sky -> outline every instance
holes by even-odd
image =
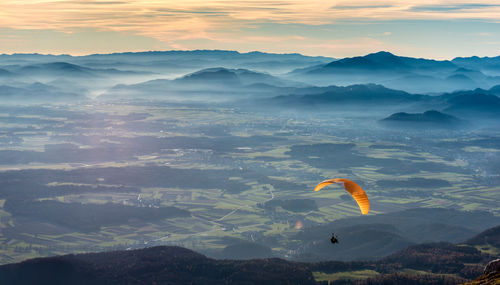
[[[327,56],[338,58],[360,55],[383,50],[400,55],[440,59],[451,59],[458,56],[500,56],[500,0],[462,1],[434,0],[409,1],[405,0],[369,1],[358,0],[338,1],[308,0],[304,1],[294,0],[220,0],[216,1],[206,0],[43,0],[1,0],[0,5],[0,53],[31,53],[84,55],[88,54],[133,51],[213,49],[236,50],[241,52],[258,51],[278,53],[296,53]]]

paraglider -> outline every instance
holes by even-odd
[[[363,189],[359,185],[352,181],[347,179],[339,178],[332,179],[326,180],[320,183],[315,187],[314,191],[318,191],[328,185],[333,184],[339,184],[343,186],[350,193],[357,203],[363,215],[367,214],[369,212],[370,204],[367,196]]]

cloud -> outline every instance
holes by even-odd
[[[85,5],[113,5],[130,4],[130,2],[120,1],[64,1],[65,4]],[[62,3],[60,2],[55,2],[58,3]]]
[[[392,5],[335,5],[337,6],[332,6],[331,9],[347,10],[366,9],[388,8],[393,7],[393,5]]]
[[[0,27],[8,27],[16,29],[49,29],[68,32],[81,28],[92,28],[100,30],[123,31],[154,37],[163,41],[166,37],[177,37],[188,33],[191,37],[198,32],[201,38],[207,38],[211,33],[227,29],[236,29],[261,22],[290,24],[295,23],[310,25],[324,25],[347,19],[353,20],[360,19],[390,20],[399,19],[480,19],[493,21],[498,20],[500,11],[499,6],[494,0],[486,0],[476,3],[449,4],[449,0],[421,0],[419,5],[408,4],[407,0],[386,0],[382,3],[374,4],[365,0],[354,0],[348,1],[336,0],[332,1],[318,0],[232,0],[166,0],[162,1],[144,0],[91,1],[85,0],[39,1],[1,0],[0,5]]]
[[[467,4],[445,5],[430,5],[414,6],[409,9],[410,11],[421,12],[446,12],[462,10],[480,9],[489,8],[496,7],[494,8],[500,7],[500,5],[492,4],[470,3],[471,4]]]
[[[96,38],[107,33],[126,35],[142,42],[147,38],[156,46],[186,48],[245,49],[248,45],[254,49],[271,50],[286,49],[292,52],[302,52],[320,54],[323,48],[333,56],[347,53],[362,49],[353,38],[364,44],[371,44],[377,47],[388,46],[387,42],[403,39],[416,45],[417,41],[430,42],[422,37],[438,33],[431,24],[436,20],[443,21],[440,25],[447,26],[450,31],[454,29],[454,21],[466,21],[488,23],[500,23],[500,7],[497,0],[479,0],[473,3],[456,0],[420,0],[417,5],[405,0],[384,0],[380,2],[368,0],[175,0],[31,0],[1,0],[0,5],[0,27],[18,31],[24,38],[35,37],[31,42],[57,38],[60,45],[64,45],[64,35],[81,35],[82,30],[92,31]],[[420,27],[416,34],[403,31],[393,22],[415,20],[407,29],[416,25]],[[462,34],[480,33],[486,30],[466,30]],[[7,50],[0,37],[0,52]],[[376,29],[370,28],[378,24],[382,25]],[[333,38],[341,42],[330,42]],[[116,40],[121,37],[114,37],[109,40]],[[72,42],[67,46],[76,47]],[[31,31],[24,35],[21,31]]]

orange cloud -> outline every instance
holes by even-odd
[[[358,1],[288,0],[284,1],[272,0],[242,0],[238,1],[220,0],[212,1],[190,0],[176,1],[140,0],[118,0],[114,1],[98,0],[91,1],[83,0],[49,0],[32,0],[28,1],[12,0],[3,0],[0,5],[0,26],[17,29],[50,29],[69,33],[78,29],[85,28],[114,31],[125,31],[156,38],[162,41],[168,41],[174,39],[201,38],[214,39],[220,30],[229,30],[247,26],[257,22],[286,23],[296,23],[310,25],[329,24],[338,20],[355,18],[368,19],[459,19],[469,18],[474,19],[498,20],[500,13],[500,6],[490,0],[480,2],[439,0],[435,1],[420,1],[416,4],[408,4],[407,0],[369,1]]]
[[[379,31],[375,34],[346,36],[342,39],[326,39],[322,36],[310,37],[307,32],[283,35],[273,29],[282,24],[308,25],[312,30],[321,29],[321,25],[333,25],[348,20],[355,25],[388,20],[408,20],[412,19],[425,20],[471,19],[500,23],[500,6],[497,0],[461,0],[457,1],[443,0],[422,0],[417,3],[404,0],[259,0],[78,0],[1,0],[0,5],[0,28],[22,31],[51,31],[73,35],[86,31],[107,32],[126,35],[141,43],[140,47],[147,46],[145,38],[151,39],[161,47],[186,49],[197,48],[236,48],[240,50],[250,50],[255,49],[281,52],[285,51],[335,55],[375,49],[386,49],[390,47],[387,42],[397,37],[388,30]],[[0,48],[7,51],[3,44],[9,43],[12,50],[19,47],[13,45],[13,39],[0,39]],[[377,34],[385,37],[384,43],[377,39]]]

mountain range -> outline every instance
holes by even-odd
[[[255,51],[256,52],[241,53],[236,51],[216,50],[208,50],[176,51],[171,51],[130,52],[106,54],[94,54],[83,56],[57,55],[25,54],[0,55],[0,65],[25,65],[26,63],[35,64],[55,62],[66,62],[72,64],[79,65],[91,68],[109,68],[124,69],[136,71],[152,71],[158,73],[173,73],[178,75],[216,66],[223,66],[227,68],[242,68],[275,73],[283,73],[298,68],[331,62],[333,58],[318,56],[314,57],[297,54],[274,54]]]
[[[331,85],[345,85],[374,83],[381,84],[387,87],[415,93],[443,92],[477,88],[489,88],[500,83],[500,76],[484,75],[483,71],[486,67],[480,64],[462,66],[459,61],[439,61],[419,58],[401,57],[388,52],[380,52],[361,56],[341,59],[330,63],[292,71],[287,75],[291,78],[298,79],[311,84],[324,86]],[[490,64],[496,60],[484,60]]]
[[[176,96],[186,99],[191,100],[201,97],[211,101],[218,100],[235,100],[245,98],[257,98],[273,96],[276,91],[286,92],[295,88],[308,86],[302,83],[280,78],[266,73],[252,71],[245,69],[229,69],[220,67],[205,69],[171,80],[167,79],[157,79],[133,85],[118,85],[113,87],[99,97],[99,99],[144,98],[154,98],[158,99],[168,97],[170,100]],[[207,98],[203,95],[208,95],[211,97]]]
[[[384,51],[361,56],[339,59],[323,57],[310,57],[297,54],[273,54],[257,52],[244,53],[214,50],[181,51],[99,54],[84,56],[25,54],[0,55],[0,95],[6,103],[36,104],[41,103],[70,103],[96,98],[100,100],[151,100],[205,102],[228,102],[232,105],[287,109],[314,109],[332,112],[338,105],[343,110],[377,109],[383,111],[378,116],[382,119],[394,113],[422,113],[429,110],[434,110],[454,116],[461,120],[495,120],[499,115],[500,74],[498,70],[499,58],[458,58],[451,60],[434,60],[399,56]]]

